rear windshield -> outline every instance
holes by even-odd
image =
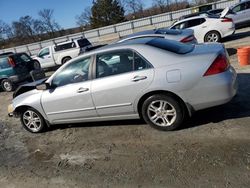
[[[145,44],[158,48],[175,53],[180,54],[185,54],[190,52],[194,49],[194,45],[190,44],[186,44],[171,40],[169,40],[158,38],[154,38],[156,39],[151,40]]]
[[[76,41],[79,43],[77,44],[81,47],[84,47],[92,44],[86,39],[80,39]]]
[[[8,56],[6,57],[0,57],[0,70],[3,69],[5,69],[11,67],[11,66],[8,62]]]
[[[26,62],[28,62],[32,60],[26,53],[22,53],[20,54],[16,54],[10,57],[14,59],[12,60],[14,60],[16,64]]]

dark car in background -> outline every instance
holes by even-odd
[[[15,88],[16,84],[27,80],[32,79],[32,74],[29,74],[36,70],[40,70],[40,64],[36,61],[33,60],[30,56],[25,53],[15,53],[10,52],[6,53],[0,54],[0,80],[1,88],[5,91],[11,91]]]

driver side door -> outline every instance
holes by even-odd
[[[41,50],[38,55],[39,61],[40,64],[42,68],[46,68],[54,66],[54,60],[52,54],[50,50],[50,48],[45,48]]]
[[[92,118],[97,116],[96,110],[93,103],[90,91],[91,82],[90,77],[90,68],[92,63],[93,57],[87,57],[80,59],[76,60],[69,64],[65,67],[53,77],[51,84],[53,89],[48,90],[43,92],[41,101],[45,112],[50,122],[55,123],[74,123],[83,121],[87,118]]]

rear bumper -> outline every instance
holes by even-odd
[[[237,75],[237,74],[233,68],[234,67],[230,67],[227,71],[216,75],[209,76],[203,77],[201,81],[195,86],[189,94],[189,98],[191,99],[189,102],[192,106],[195,111],[215,106],[227,103],[228,102],[236,95],[238,88],[237,79],[236,81]]]
[[[226,31],[224,31],[222,38],[225,37],[232,35],[235,33],[235,27],[231,27],[233,28],[230,28]]]

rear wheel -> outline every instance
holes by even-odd
[[[64,59],[63,57],[62,64],[63,64],[72,59],[69,57],[65,57]]]
[[[13,90],[14,88],[14,84],[10,81],[12,80],[6,79],[5,79],[1,82],[1,86],[3,90],[9,92]]]
[[[154,95],[145,100],[142,106],[142,116],[145,121],[154,128],[166,131],[170,131],[176,129],[183,123],[184,119],[185,112],[180,103],[173,97],[166,95]]]
[[[207,42],[219,42],[221,40],[221,36],[220,36],[219,32],[215,31],[212,31],[208,32],[205,36],[204,41]]]
[[[44,119],[40,113],[34,109],[33,108],[29,108],[27,109],[21,113],[21,122],[24,128],[30,132],[34,133],[38,133],[42,132],[45,128],[46,127]]]
[[[33,63],[33,70],[37,70],[41,69],[40,63],[36,60],[34,60]]]

